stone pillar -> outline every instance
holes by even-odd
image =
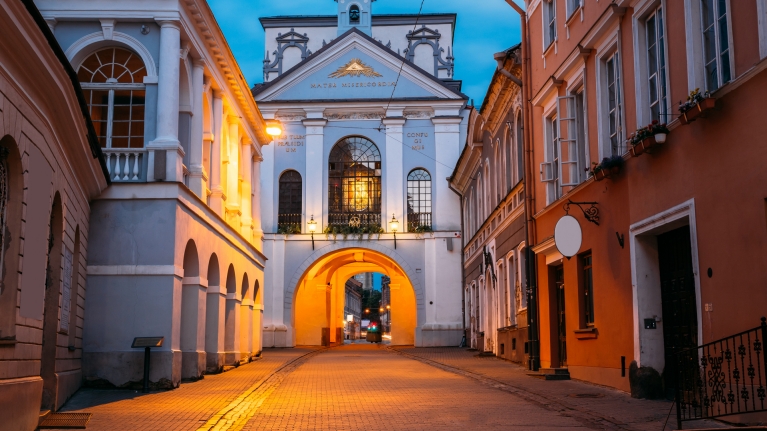
[[[190,139],[189,169],[189,188],[199,197],[204,200],[206,199],[206,184],[203,173],[203,101],[204,79],[204,60],[194,60],[192,72],[193,98],[191,130]]]
[[[252,242],[253,236],[252,198],[252,168],[253,164],[252,155],[252,143],[249,138],[244,138],[242,148],[242,157],[241,161],[242,181],[240,190],[241,194],[241,202],[240,206],[242,214],[241,224],[242,222],[241,233],[247,240]]]
[[[436,165],[433,180],[435,187],[432,218],[435,231],[460,231],[460,204],[458,196],[449,189],[449,183],[444,180],[452,175],[452,168],[457,162],[459,156],[460,140],[460,124],[464,118],[458,116],[446,116],[442,117],[433,117],[432,121],[435,127]]]
[[[209,286],[207,290],[206,306],[205,333],[206,369],[206,373],[213,373],[220,372],[224,364],[225,342],[225,318],[226,292],[222,290],[220,286]]]
[[[183,181],[182,161],[183,157],[183,150],[180,145],[178,137],[179,99],[180,51],[180,27],[178,21],[160,21],[161,30],[160,37],[160,45],[156,137],[147,147],[150,153],[150,164],[148,172],[148,180]],[[159,156],[159,152],[164,152],[165,166],[161,166],[163,160]]]
[[[266,146],[261,147],[263,160],[258,164],[260,173],[259,178],[260,183],[257,192],[259,198],[254,201],[259,204],[261,229],[265,232],[273,233],[276,232],[276,219],[277,205],[275,197],[277,184],[275,169],[275,145],[271,144]]]
[[[258,251],[263,252],[263,232],[261,216],[261,166],[264,161],[257,156],[252,161],[251,179],[252,183],[251,188],[251,210],[253,227],[252,231],[253,237],[252,242]]]
[[[306,201],[305,208],[305,217],[307,220],[313,215],[318,224],[318,231],[321,232],[326,224],[323,211],[323,200],[324,196],[322,192],[323,180],[323,173],[325,164],[324,151],[324,127],[327,123],[327,119],[307,119],[302,121],[306,129],[306,167],[304,180]],[[302,231],[307,230],[302,225]]]
[[[230,366],[240,361],[240,340],[241,298],[235,293],[226,293],[226,300],[225,345],[225,355],[224,364]]]
[[[221,183],[221,167],[222,163],[221,158],[222,148],[223,116],[223,101],[220,91],[213,90],[213,111],[213,144],[211,150],[211,168],[209,173],[211,186],[210,203],[211,209],[222,217],[224,216],[223,197],[223,189]]]
[[[206,289],[207,281],[199,277],[184,277],[182,285],[181,334],[182,368],[181,373],[181,379],[195,379],[203,375],[206,368],[205,335],[206,331]]]
[[[240,350],[241,356],[240,358],[242,362],[248,362],[253,354],[252,342],[253,318],[252,320],[253,310],[253,303],[252,299],[248,298],[242,300],[240,311]]]
[[[227,187],[226,194],[226,219],[235,229],[239,230],[239,225],[241,213],[239,194],[239,162],[240,152],[239,117],[232,115],[228,115],[227,120],[229,127],[229,140],[226,150],[227,157],[226,164]]]
[[[384,207],[383,222],[384,229],[388,232],[390,228],[388,222],[393,214],[400,222],[400,232],[405,231],[406,225],[406,214],[404,214],[404,195],[403,148],[403,129],[406,119],[399,117],[389,117],[382,120],[386,128],[386,158],[385,162],[386,176],[386,202]]]
[[[263,305],[255,303],[253,307],[252,337],[252,355],[255,356],[261,353],[263,349],[263,339],[262,335],[263,325],[262,326],[263,318]]]

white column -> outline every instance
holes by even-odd
[[[253,327],[252,323],[253,307],[253,301],[249,298],[243,299],[240,305],[240,357],[241,361],[247,361],[253,355],[252,342],[252,335]]]
[[[322,231],[325,220],[323,210],[323,195],[322,190],[323,182],[323,173],[325,165],[323,147],[324,149],[324,127],[327,123],[327,119],[307,119],[302,121],[306,129],[306,167],[304,180],[306,201],[305,208],[305,216],[307,220],[313,215],[318,224],[318,231]],[[301,230],[306,230],[303,226]]]
[[[444,117],[433,117],[432,121],[435,127],[436,165],[433,179],[435,190],[432,219],[435,231],[460,231],[460,204],[458,196],[449,189],[446,179],[452,175],[452,168],[457,162],[459,156],[460,140],[460,124],[464,118],[458,116],[448,116]]]
[[[400,222],[400,232],[407,225],[404,212],[404,187],[403,183],[404,179],[403,166],[403,127],[406,121],[405,118],[398,118],[383,118],[383,123],[386,127],[386,148],[385,173],[386,181],[385,185],[386,201],[383,217],[383,224],[388,232],[389,226],[388,220],[394,215]]]
[[[148,146],[151,152],[166,151],[165,181],[183,181],[182,164],[183,152],[178,139],[180,54],[180,27],[178,21],[160,21],[161,30],[160,35],[160,45],[156,137]],[[150,171],[154,171],[154,166],[149,166]]]
[[[194,60],[192,72],[193,96],[192,116],[190,140],[189,175],[189,186],[193,193],[204,200],[206,198],[205,194],[206,186],[203,176],[203,101],[204,79],[204,60]]]
[[[244,138],[242,148],[242,158],[241,162],[242,166],[241,203],[240,207],[242,212],[242,224],[241,233],[246,239],[252,242],[253,234],[252,199],[252,167],[253,163],[252,156],[252,144],[249,138]]]
[[[263,251],[263,244],[262,240],[263,236],[263,231],[261,217],[261,207],[260,203],[261,199],[261,183],[260,179],[261,173],[261,166],[264,161],[257,156],[253,158],[251,165],[251,209],[253,229],[253,243],[258,251]]]
[[[227,179],[226,202],[227,221],[236,229],[239,229],[240,204],[239,197],[239,171],[238,162],[240,149],[239,124],[239,117],[232,115],[228,115],[227,120],[229,127],[229,135],[228,144],[226,148],[227,159],[226,172]]]
[[[210,206],[213,211],[223,217],[223,189],[221,185],[221,171],[222,133],[224,125],[223,122],[223,100],[219,91],[213,90],[213,143],[211,151],[211,172],[209,172],[211,185]]]
[[[271,144],[261,148],[263,160],[259,165],[260,175],[260,186],[257,193],[261,196],[255,202],[260,205],[261,225],[263,231],[272,233],[276,232],[276,227],[275,218],[276,214],[275,201],[275,192],[274,151],[275,145]]]

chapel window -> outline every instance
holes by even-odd
[[[358,24],[360,21],[360,9],[358,5],[353,5],[350,7],[349,14],[349,19],[351,24]]]
[[[432,181],[429,172],[423,169],[419,168],[411,171],[408,176],[407,181],[407,215],[408,231],[412,232],[417,230],[432,229]]]
[[[125,49],[112,47],[97,51],[84,60],[78,70],[78,76],[96,133],[102,148],[144,148],[144,115],[146,90],[143,80],[147,73],[142,59],[134,53]]]
[[[373,228],[377,230],[381,228],[381,155],[377,146],[368,139],[358,136],[352,136],[343,139],[334,146],[330,153],[329,160],[329,177],[328,181],[329,195],[328,203],[329,207],[329,217],[328,224],[332,227]]]
[[[300,233],[302,222],[302,179],[300,174],[294,170],[287,170],[279,177],[278,227],[278,231],[286,233]]]

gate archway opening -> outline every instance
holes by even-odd
[[[391,329],[391,345],[414,345],[417,321],[416,295],[412,284],[402,267],[389,257],[377,251],[361,248],[350,248],[335,251],[322,256],[305,271],[294,291],[293,327],[295,331],[295,345],[331,345],[342,344],[344,339],[343,329],[345,320],[344,309],[346,281],[357,274],[371,272],[387,275],[390,279],[390,306],[389,314]]]

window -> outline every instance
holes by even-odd
[[[479,173],[477,180],[477,213],[476,224],[475,229],[478,231],[484,220],[484,207],[483,200],[484,192],[482,179],[482,175]]]
[[[517,115],[515,122],[516,126],[516,146],[517,174],[515,178],[515,183],[523,179],[524,177],[524,142],[522,128],[522,115],[520,110]]]
[[[561,196],[561,190],[559,174],[560,172],[560,162],[559,158],[560,154],[559,146],[560,144],[558,132],[558,120],[556,115],[545,119],[547,140],[545,157],[548,161],[541,164],[541,181],[548,184],[547,202],[550,203],[558,200]]]
[[[645,25],[647,44],[647,58],[649,101],[651,119],[665,123],[667,114],[666,77],[665,46],[663,12],[660,6],[646,20]]]
[[[431,199],[432,191],[431,176],[426,170],[418,168],[411,171],[408,176],[407,181],[407,215],[408,231],[414,231],[420,227],[432,228],[432,203]]]
[[[607,135],[610,147],[610,155],[622,155],[622,147],[621,136],[622,130],[621,109],[622,111],[620,88],[620,67],[618,53],[616,52],[607,58],[604,65],[606,82],[606,91],[607,101],[606,105]]]
[[[376,226],[381,227],[381,156],[378,147],[368,139],[358,136],[351,136],[343,139],[336,144],[330,152],[329,163],[329,226],[344,226],[361,227]]]
[[[567,19],[569,20],[570,18],[576,10],[581,7],[581,0],[566,0],[567,8]]]
[[[87,58],[78,69],[78,76],[100,144],[104,148],[144,148],[144,121],[145,87],[143,82],[146,72],[143,62],[136,54],[122,48],[107,48],[96,52]]]
[[[545,0],[543,3],[543,49],[546,50],[557,38],[557,4],[556,0]]]
[[[581,256],[582,276],[582,321],[585,326],[594,326],[594,310],[593,287],[592,254],[591,253]]]
[[[352,5],[349,10],[349,19],[351,24],[358,24],[360,21],[360,9],[358,5]]]
[[[287,170],[279,177],[278,227],[278,230],[286,233],[300,233],[302,224],[302,179],[300,174],[294,170]]]
[[[520,157],[515,155],[514,144],[511,131],[512,127],[511,123],[509,122],[506,129],[504,138],[505,146],[505,173],[506,193],[510,192],[515,184],[514,180],[515,176],[513,171],[515,164],[513,160],[515,156]]]
[[[544,26],[544,50],[548,48],[556,39],[556,0],[545,0],[543,4],[544,6],[543,12]]]
[[[556,156],[558,163],[559,171],[557,175],[561,186],[576,186],[586,179],[586,171],[581,168],[587,166],[587,145],[585,137],[585,110],[583,86],[567,96],[557,98],[557,120],[555,135],[559,142],[555,147],[559,152]]]
[[[730,66],[729,34],[728,29],[726,0],[701,0],[701,14],[703,34],[703,44],[706,84],[708,91],[714,91],[731,79]]]

